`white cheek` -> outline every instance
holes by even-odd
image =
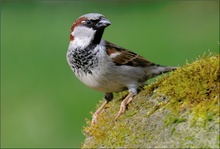
[[[69,49],[71,49],[73,47],[75,49],[77,48],[82,49],[86,48],[91,42],[93,39],[96,31],[90,28],[85,27],[81,26],[76,26],[78,27],[75,27],[73,31],[72,30],[71,34],[74,38],[74,40],[70,41],[69,45]]]
[[[94,36],[96,31],[91,28],[84,27],[82,26],[78,26],[77,28],[76,26],[71,34],[74,38],[74,43],[78,44],[77,45],[77,46],[84,47],[88,45],[88,43],[89,45],[92,39],[93,41]]]

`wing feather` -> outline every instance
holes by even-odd
[[[155,64],[147,60],[141,56],[135,53],[125,49],[107,41],[106,42],[106,50],[107,54],[111,57],[113,62],[117,65],[125,65],[138,67],[144,67],[151,66],[155,65]]]

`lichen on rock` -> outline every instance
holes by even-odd
[[[219,88],[220,82],[219,59],[219,54],[208,53],[200,57],[191,64],[187,63],[183,66],[175,71],[164,75],[156,81],[156,82],[144,87],[144,90],[140,91],[139,93],[128,106],[128,108],[125,113],[115,123],[113,120],[120,106],[121,100],[126,96],[127,92],[122,92],[114,94],[114,98],[107,106],[100,115],[98,124],[96,124],[90,128],[91,121],[87,120],[87,126],[85,126],[83,131],[86,137],[85,141],[82,144],[81,148],[121,148],[148,148],[152,147],[165,148],[187,148],[191,147],[200,148],[219,148],[220,146],[219,142],[220,138],[219,131],[219,115]],[[97,107],[101,105],[104,100],[99,103]]]

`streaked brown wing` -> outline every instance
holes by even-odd
[[[144,67],[155,65],[155,64],[147,60],[141,56],[133,52],[127,50],[121,47],[114,45],[114,44],[107,41],[106,42],[106,50],[107,54],[111,57],[113,62],[117,65],[123,65]]]

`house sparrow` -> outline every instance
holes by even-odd
[[[104,108],[107,103],[113,99],[113,92],[120,92],[128,89],[129,94],[126,97],[122,102],[119,110],[115,118],[116,119],[123,113],[124,113],[127,105],[131,102],[133,98],[137,93],[137,88],[142,85],[143,85],[145,81],[160,74],[171,71],[176,69],[178,67],[163,66],[153,63],[147,60],[141,56],[122,47],[116,45],[108,41],[102,39],[102,36],[105,29],[107,27],[112,23],[101,14],[95,13],[90,13],[81,16],[74,22],[71,28],[70,37],[70,41],[66,57],[69,65],[72,70],[75,74],[77,78],[87,86],[95,90],[105,93],[105,101],[103,105],[93,114],[92,124],[97,123],[98,116]]]

